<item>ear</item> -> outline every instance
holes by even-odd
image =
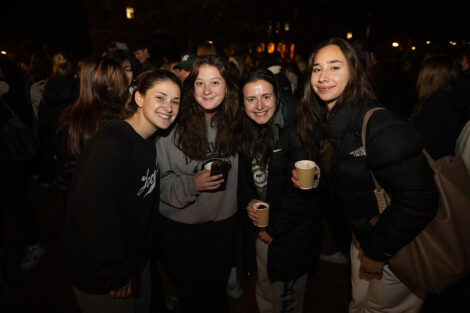
[[[136,91],[134,97],[134,99],[136,103],[139,106],[137,107],[141,107],[143,106],[144,98],[140,92],[138,91]]]

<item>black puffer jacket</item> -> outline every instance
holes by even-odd
[[[387,110],[376,111],[369,120],[366,139],[367,159],[362,148],[361,132],[364,115],[371,108],[379,105],[374,100],[364,100],[353,108],[342,106],[333,117],[325,122],[324,129],[329,136],[336,150],[332,173],[330,177],[342,209],[353,231],[367,256],[378,261],[386,261],[417,235],[436,214],[438,199],[437,191],[433,178],[433,174],[422,152],[422,145],[418,135],[410,125]],[[391,197],[391,203],[380,217],[376,225],[372,226],[368,220],[379,213],[373,190],[374,186],[370,173],[371,168],[377,180]]]
[[[321,215],[320,208],[316,200],[319,189],[305,191],[294,188],[290,179],[292,170],[296,161],[309,158],[297,134],[295,121],[296,111],[296,104],[291,100],[283,105],[282,109],[285,125],[280,131],[278,140],[274,146],[274,152],[268,165],[267,201],[270,205],[269,225],[266,230],[274,240],[268,250],[268,259],[267,270],[271,281],[282,281],[294,279],[314,269],[320,251],[321,237]],[[238,194],[239,198],[239,205],[244,221],[244,257],[245,265],[248,271],[254,271],[256,267],[255,258],[255,242],[258,235],[259,229],[253,225],[246,213],[246,208],[249,201],[258,198],[251,168],[251,162],[244,158],[240,158]]]

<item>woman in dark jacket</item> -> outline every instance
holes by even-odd
[[[321,165],[353,232],[353,241],[351,245],[351,260],[352,300],[348,312],[419,312],[423,301],[409,290],[390,270],[386,262],[400,249],[412,240],[434,216],[437,210],[438,198],[432,172],[422,152],[422,145],[417,134],[407,122],[401,120],[386,109],[375,112],[368,123],[366,138],[367,155],[361,141],[361,131],[364,115],[369,109],[380,106],[370,88],[355,51],[348,42],[340,38],[333,38],[318,45],[309,59],[310,83],[306,85],[304,97],[299,107],[299,133],[309,152],[321,151]],[[390,196],[391,202],[375,223],[379,213],[371,172]]]
[[[314,190],[302,190],[294,189],[289,177],[296,161],[307,159],[307,154],[296,131],[295,117],[297,101],[291,96],[280,92],[273,74],[269,70],[259,69],[244,76],[241,83],[244,107],[246,115],[243,121],[244,141],[241,150],[243,156],[240,160],[239,179],[239,207],[248,213],[245,223],[246,253],[248,270],[253,270],[256,256],[257,276],[256,298],[260,312],[283,312],[287,309],[291,312],[302,312],[305,288],[308,274],[315,266],[320,251],[321,221],[319,206],[314,205]],[[270,204],[269,225],[261,229],[255,226],[258,217],[252,206],[258,201],[264,201]]]

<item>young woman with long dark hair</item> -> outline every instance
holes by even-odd
[[[348,312],[419,312],[423,301],[395,276],[386,263],[398,250],[412,240],[436,214],[438,198],[432,172],[423,153],[419,137],[410,124],[385,109],[375,112],[367,124],[366,149],[362,145],[361,132],[364,115],[369,109],[382,106],[376,101],[354,48],[345,40],[340,38],[332,38],[316,46],[309,60],[309,81],[305,86],[305,92],[298,111],[299,122],[298,127],[301,138],[310,153],[320,152],[322,161],[323,177],[327,177],[342,210],[352,230],[351,260],[352,299]],[[390,196],[391,202],[380,216],[374,192],[374,185],[370,171]],[[298,183],[294,174],[293,182]]]
[[[245,231],[246,269],[251,272],[257,270],[256,300],[260,312],[303,312],[304,296],[308,275],[315,267],[319,256],[321,240],[321,211],[315,200],[315,190],[300,190],[293,187],[289,177],[296,161],[309,159],[296,130],[296,117],[297,99],[279,88],[275,76],[267,69],[258,69],[243,76],[241,82],[243,107],[245,114],[242,123],[243,142],[241,149],[239,179],[239,200],[241,209],[246,208]],[[269,203],[269,225],[264,228],[255,227],[258,217],[253,205],[261,201]]]
[[[237,146],[238,124],[240,117],[238,86],[236,79],[227,60],[220,56],[201,56],[195,62],[190,74],[184,83],[183,100],[177,124],[168,136],[160,138],[157,143],[159,151],[158,158],[161,170],[160,205],[161,220],[162,257],[169,274],[174,281],[178,296],[180,312],[222,313],[228,311],[226,289],[231,263],[232,250],[236,227],[238,162]],[[224,161],[229,163],[231,167],[225,182],[222,174],[210,176],[210,171],[204,169],[205,165],[214,161]],[[219,189],[222,183],[226,184],[224,190]]]

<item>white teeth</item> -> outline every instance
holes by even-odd
[[[161,113],[157,113],[158,116],[165,119],[170,119],[171,117],[171,115]]]

